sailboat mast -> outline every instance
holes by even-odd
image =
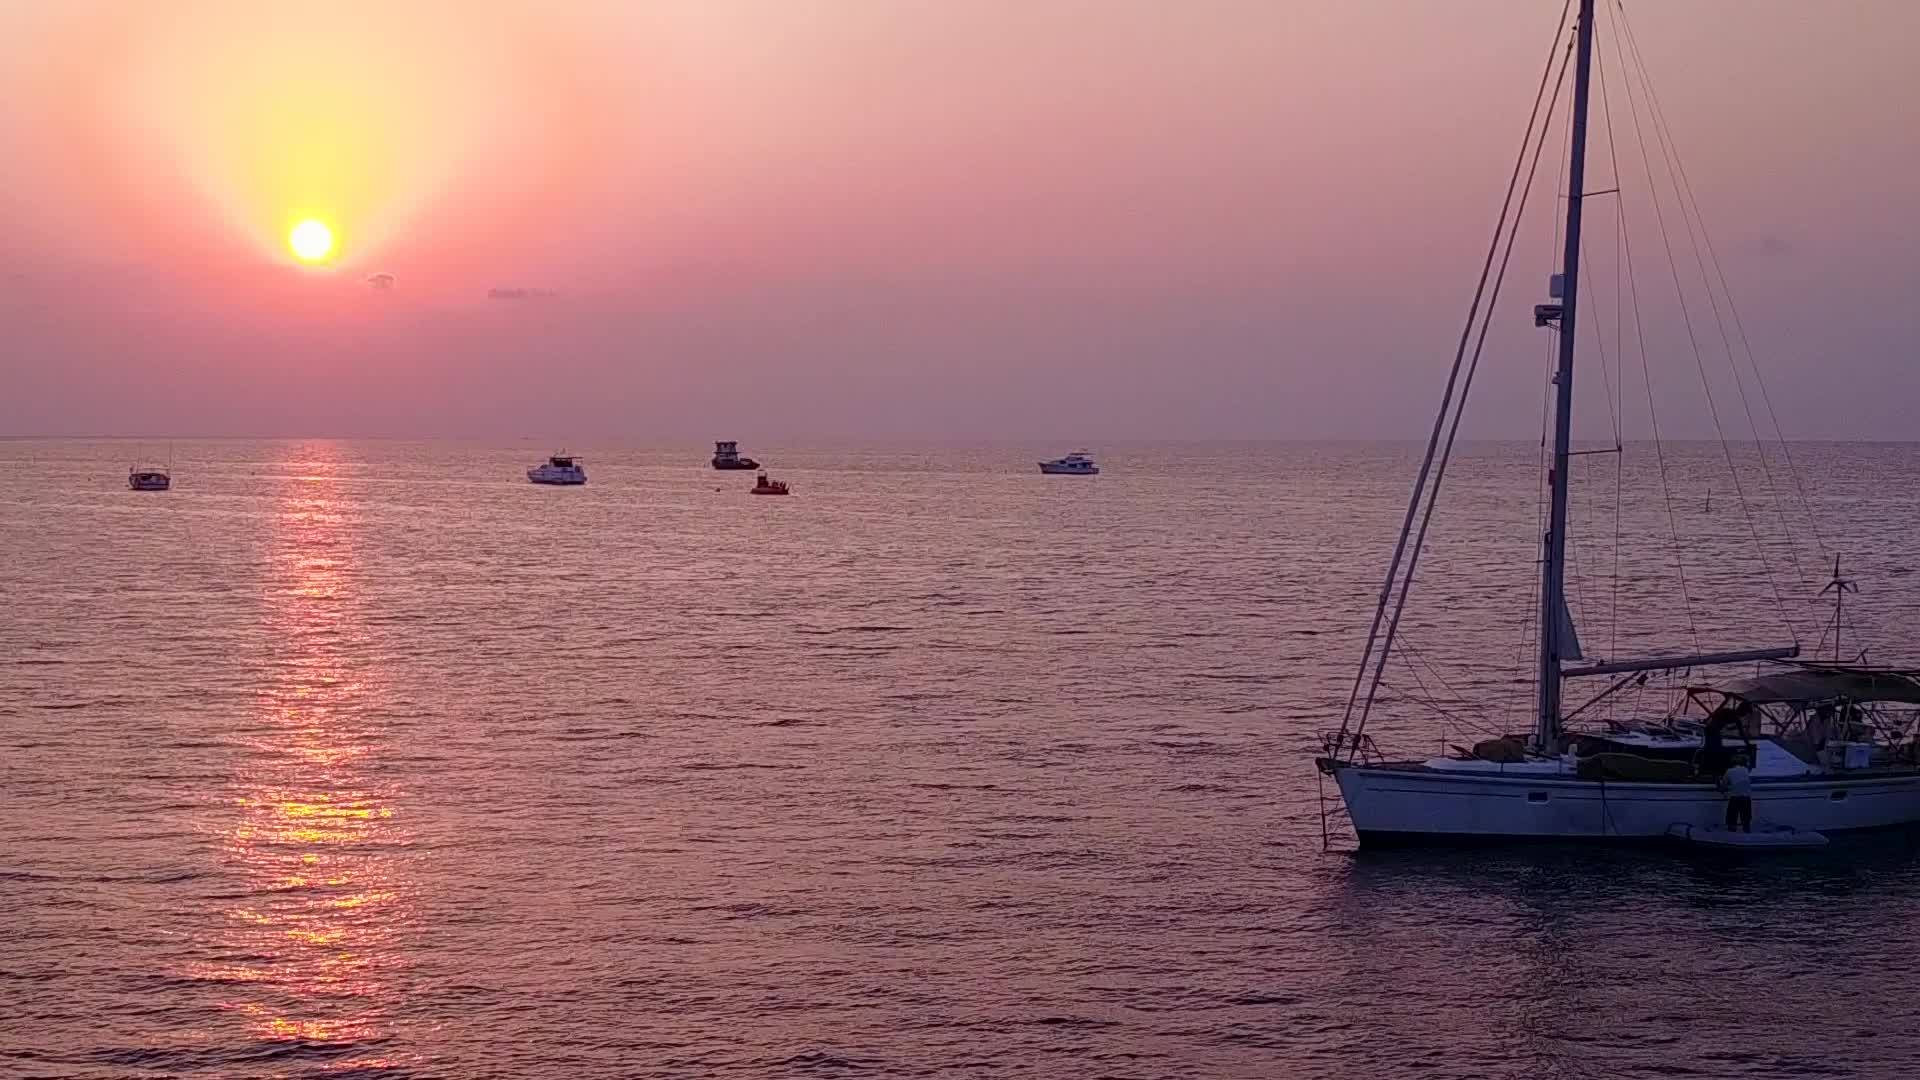
[[[1558,324],[1558,357],[1554,381],[1556,389],[1554,439],[1550,485],[1551,511],[1542,564],[1542,606],[1539,625],[1538,707],[1534,742],[1543,750],[1555,746],[1560,724],[1563,630],[1571,624],[1563,615],[1566,555],[1573,372],[1591,66],[1595,0],[1580,0],[1577,31],[1576,76],[1572,111],[1561,307]]]

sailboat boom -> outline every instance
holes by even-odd
[[[1646,671],[1656,671],[1757,661],[1791,659],[1797,657],[1800,651],[1798,645],[1729,652],[1658,657],[1598,664],[1580,667],[1563,668],[1560,673],[1563,678],[1583,677]]]

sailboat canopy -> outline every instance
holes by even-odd
[[[1920,681],[1906,673],[1882,671],[1808,669],[1773,673],[1740,680],[1713,688],[1755,704],[1784,703],[1810,703],[1844,699],[1862,702],[1889,702],[1920,704]]]

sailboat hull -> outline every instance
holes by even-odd
[[[1726,798],[1707,783],[1645,783],[1583,780],[1565,773],[1540,773],[1536,765],[1517,772],[1435,769],[1414,762],[1401,765],[1338,766],[1334,773],[1358,838],[1364,847],[1532,840],[1657,840],[1677,824],[1708,828],[1724,821]],[[1756,823],[1822,832],[1885,828],[1920,823],[1920,773],[1881,773],[1755,781],[1753,798]]]

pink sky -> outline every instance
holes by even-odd
[[[1548,0],[1431,3],[1105,0],[704,0],[682,3],[0,3],[0,275],[8,393],[0,396],[0,434],[541,436],[627,439],[833,437],[1412,437],[1423,433],[1560,5]],[[1920,7],[1906,3],[1694,0],[1627,6],[1790,436],[1910,438],[1920,383],[1914,359],[1920,82],[1906,47],[1920,32]],[[1542,290],[1551,238],[1526,236],[1471,429],[1521,438],[1537,431],[1541,341],[1524,313]],[[1653,313],[1652,366],[1680,434],[1707,434],[1685,336]],[[326,219],[342,240],[338,258],[320,269],[294,263],[284,233],[302,215]],[[1602,434],[1605,401],[1584,396],[1582,422]]]

